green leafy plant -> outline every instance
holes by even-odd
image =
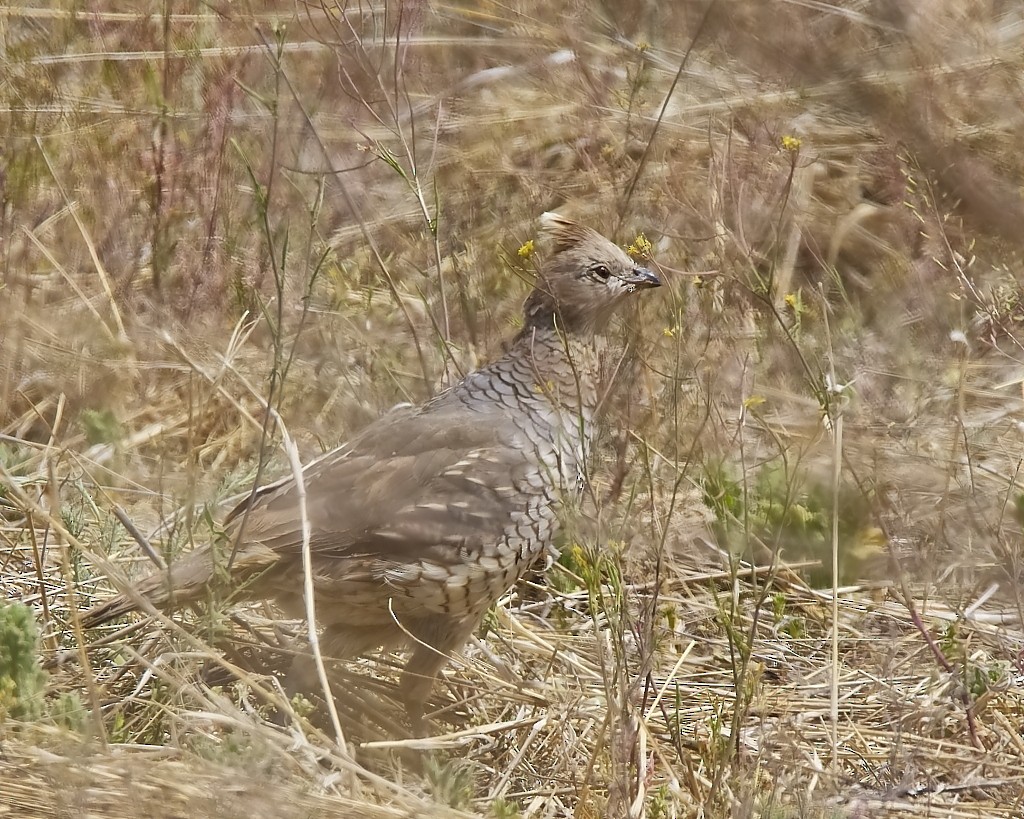
[[[121,425],[113,412],[108,409],[99,410],[91,409],[84,409],[81,414],[80,419],[87,442],[91,445],[110,443],[114,443],[122,437]]]
[[[425,767],[426,779],[432,794],[437,801],[456,809],[468,808],[473,795],[474,767],[470,761],[460,758],[452,759],[442,762],[435,757],[428,757]]]
[[[37,719],[43,712],[43,694],[47,677],[39,664],[37,653],[39,637],[36,623],[31,609],[19,602],[0,607],[0,716],[6,714],[16,719],[25,720]]]
[[[520,819],[521,814],[515,804],[499,797],[491,804],[489,814],[494,819]]]

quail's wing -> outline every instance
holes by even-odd
[[[351,443],[314,462],[303,471],[307,514],[311,529],[311,549],[318,555],[381,557],[392,563],[416,560],[458,552],[467,554],[496,541],[515,515],[531,502],[522,490],[536,470],[537,459],[505,413],[457,409],[430,413],[402,412],[380,419]],[[260,490],[247,516],[244,502],[228,517],[229,535],[244,526],[240,542],[262,544],[285,558],[299,552],[302,542],[299,494],[294,480],[286,480]]]

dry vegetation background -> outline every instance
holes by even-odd
[[[1011,0],[924,0],[599,2],[129,3],[60,3],[0,8],[0,587],[4,601],[28,603],[39,624],[38,665],[24,611],[7,606],[0,627],[0,811],[9,816],[694,817],[1020,816],[1024,811],[1024,682],[1021,581],[1024,330],[1019,286],[1024,218],[1024,10]],[[352,663],[340,701],[345,743],[313,726],[279,729],[265,719],[275,660],[303,631],[262,606],[141,619],[83,634],[78,613],[152,565],[123,522],[132,522],[165,558],[212,537],[224,500],[287,468],[271,406],[308,457],[338,443],[396,402],[420,400],[498,350],[514,329],[533,265],[518,250],[536,236],[538,214],[557,209],[629,244],[642,231],[666,283],[614,330],[627,349],[596,468],[593,497],[566,536],[561,560],[504,599],[434,692],[436,738],[410,740],[386,698],[396,678],[388,656]]]

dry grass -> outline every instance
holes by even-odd
[[[694,817],[1020,816],[1024,789],[1020,464],[1024,334],[1020,301],[1023,21],[1015,4],[995,0],[838,3],[435,4],[383,1],[375,5],[124,9],[111,3],[0,8],[0,198],[0,582],[5,600],[29,603],[42,625],[41,656],[49,674],[43,715],[1,725],[0,792],[10,815]],[[504,599],[434,692],[436,737],[409,741],[392,702],[394,657],[371,657],[345,666],[338,703],[346,745],[312,725],[281,730],[265,719],[276,676],[300,630],[263,606],[180,614],[83,634],[77,614],[149,564],[116,511],[142,531],[162,560],[211,537],[226,499],[287,468],[271,406],[308,456],[334,445],[397,401],[418,401],[497,351],[512,332],[530,273],[516,251],[535,234],[536,215],[556,208],[628,242],[643,230],[669,285],[615,330],[627,345],[590,498],[566,536],[561,560]]]

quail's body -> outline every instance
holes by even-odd
[[[593,436],[597,398],[594,334],[623,295],[637,287],[657,285],[657,279],[596,233],[554,216],[553,232],[558,250],[527,303],[525,326],[506,354],[418,408],[394,411],[378,420],[349,443],[311,463],[303,470],[317,611],[326,655],[351,657],[377,646],[414,645],[402,682],[403,694],[415,718],[448,654],[466,641],[488,607],[523,575],[551,543],[557,530],[560,508],[581,493]],[[263,488],[228,516],[222,553],[235,543],[229,576],[234,584],[245,580],[245,597],[273,597],[293,617],[304,613],[298,495],[294,480],[287,479]],[[142,580],[137,589],[159,607],[185,604],[201,598],[215,575],[210,547],[197,550],[164,573]],[[94,624],[135,608],[124,595],[87,614],[87,624]],[[592,287],[598,292],[593,306],[562,303],[564,290]],[[606,294],[596,289],[614,275],[616,291]]]

